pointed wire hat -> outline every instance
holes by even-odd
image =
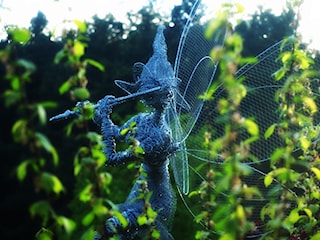
[[[145,91],[156,86],[173,89],[175,97],[176,103],[183,108],[187,110],[190,108],[189,105],[181,95],[179,92],[177,87],[180,80],[175,75],[171,64],[167,59],[167,46],[164,35],[165,26],[159,26],[153,44],[153,54],[146,64],[138,62],[133,65],[133,76],[134,82],[130,83],[122,80],[115,80],[115,84],[123,90],[129,94],[131,94],[142,91]]]

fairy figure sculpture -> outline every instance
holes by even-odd
[[[177,150],[177,146],[173,143],[170,128],[166,123],[165,115],[165,111],[173,97],[177,82],[174,76],[172,67],[167,58],[167,48],[163,32],[164,27],[159,27],[153,44],[153,55],[144,67],[141,63],[135,64],[134,68],[139,72],[135,83],[131,84],[123,81],[116,81],[117,85],[128,93],[139,92],[144,92],[150,89],[159,87],[159,90],[151,93],[142,95],[142,101],[154,110],[149,113],[141,113],[135,116],[127,122],[121,127],[116,126],[109,117],[112,112],[112,102],[116,99],[112,96],[106,96],[98,102],[98,106],[95,112],[94,121],[101,127],[101,131],[105,147],[104,151],[108,158],[106,165],[111,166],[115,166],[138,160],[142,161],[141,167],[143,172],[135,183],[129,195],[124,203],[119,205],[119,210],[128,222],[128,226],[124,228],[115,216],[107,219],[105,226],[105,231],[101,236],[97,236],[96,239],[107,238],[114,235],[119,235],[121,239],[131,239],[138,233],[142,233],[147,230],[142,226],[138,226],[137,219],[145,210],[144,200],[138,198],[142,189],[146,187],[152,191],[152,195],[149,201],[153,210],[158,213],[155,223],[155,227],[161,233],[161,239],[174,239],[168,231],[170,223],[175,211],[175,198],[171,186],[168,168],[169,162],[169,157]],[[116,141],[124,141],[128,139],[132,133],[135,140],[143,150],[143,156],[137,156],[132,149],[117,152],[115,149]],[[128,131],[126,135],[122,133],[122,129],[128,129],[134,123],[137,129],[133,132]]]
[[[181,34],[173,68],[167,58],[167,47],[163,33],[164,27],[159,27],[153,43],[153,55],[146,64],[136,63],[133,68],[135,83],[129,83],[118,79],[114,82],[129,95],[118,98],[108,95],[102,99],[94,106],[95,110],[94,122],[100,126],[105,146],[104,151],[108,158],[105,165],[116,166],[138,160],[142,162],[141,167],[142,173],[135,183],[129,195],[123,204],[118,205],[118,209],[127,221],[129,226],[123,227],[116,215],[106,220],[104,231],[96,234],[96,240],[110,237],[116,235],[123,239],[133,239],[137,234],[143,236],[148,230],[148,226],[141,226],[137,223],[137,219],[140,215],[145,213],[145,204],[140,195],[147,188],[152,194],[149,203],[154,211],[158,213],[154,225],[155,229],[160,232],[160,240],[174,239],[169,231],[175,210],[175,197],[171,187],[168,167],[170,163],[175,183],[180,194],[189,194],[189,169],[187,151],[185,142],[199,118],[204,102],[199,96],[207,91],[213,80],[217,67],[217,63],[209,55],[210,50],[215,46],[223,44],[225,32],[225,28],[217,29],[214,38],[210,40],[203,37],[205,26],[197,24],[197,10],[202,0],[196,0],[192,7]],[[147,113],[140,113],[120,127],[114,125],[110,117],[113,106],[131,99],[140,99],[154,111]],[[133,141],[144,151],[142,155],[134,151],[135,146],[123,151],[116,151],[116,142],[121,141]],[[87,102],[77,104],[76,110],[72,111],[68,110],[63,113],[51,118],[50,121],[55,121],[81,115],[81,106]]]

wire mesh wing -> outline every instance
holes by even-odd
[[[240,106],[240,112],[245,117],[253,117],[259,126],[262,134],[271,125],[277,121],[278,117],[276,112],[277,104],[274,99],[275,91],[282,86],[282,82],[278,82],[272,77],[273,73],[280,68],[280,63],[276,60],[279,55],[281,42],[279,42],[266,50],[256,57],[259,60],[254,64],[248,64],[238,70],[236,78],[245,77],[244,85],[247,87],[247,95],[243,100]],[[206,102],[196,124],[193,128],[191,134],[194,137],[188,141],[193,144],[188,150],[191,155],[195,156],[199,159],[203,159],[207,158],[207,151],[203,147],[203,143],[195,138],[203,137],[206,131],[212,135],[211,138],[218,138],[224,134],[224,129],[223,124],[216,120],[219,115],[216,108],[217,102],[225,93],[223,89],[218,87],[213,98],[214,100]],[[254,155],[258,158],[260,162],[266,161],[275,148],[279,146],[280,138],[275,139],[271,138],[267,140],[261,135],[261,138],[253,144],[252,149]],[[248,135],[243,135],[244,140],[247,136]],[[255,162],[249,163],[247,164],[252,164]]]
[[[225,30],[217,31],[215,37],[209,40],[204,37],[204,32],[206,28],[206,24],[200,23],[201,17],[195,18],[200,1],[196,1],[189,15],[189,17],[181,35],[176,58],[174,68],[175,77],[179,79],[178,88],[175,93],[175,97],[168,111],[167,118],[171,128],[174,142],[179,144],[179,151],[171,158],[170,162],[174,175],[175,180],[181,192],[187,194],[189,190],[188,158],[186,152],[186,148],[185,141],[196,122],[203,106],[204,101],[198,97],[205,93],[211,84],[217,68],[217,63],[213,61],[209,54],[213,47],[219,45],[223,44],[225,34]],[[203,18],[208,17],[203,15]]]
[[[271,75],[281,66],[276,60],[279,54],[281,43],[277,43],[258,56],[257,57],[258,61],[254,64],[243,66],[237,73],[237,78],[245,77],[244,83],[247,88],[247,96],[241,104],[240,109],[241,114],[245,117],[253,117],[261,129],[261,134],[272,124],[276,122],[278,117],[276,113],[277,105],[274,99],[275,91],[281,87],[281,83],[277,83]],[[205,144],[205,138],[209,138],[210,141],[224,135],[224,125],[218,120],[219,116],[216,106],[219,99],[225,96],[224,89],[218,86],[212,101],[205,102],[205,103],[196,123],[186,141],[186,147],[188,154],[190,173],[190,189],[198,189],[200,185],[204,180],[207,172],[209,168],[214,169],[216,175],[222,170],[223,159],[218,159],[210,160],[210,155],[209,150]],[[260,209],[267,202],[265,201],[267,192],[262,180],[269,167],[268,158],[274,149],[280,145],[281,141],[277,136],[273,136],[272,139],[265,140],[263,136],[251,148],[253,152],[259,160],[259,163],[248,160],[248,167],[253,170],[251,175],[244,181],[249,185],[258,187],[264,197],[251,200],[250,204],[255,206],[252,215],[253,219],[259,219]],[[189,198],[184,198],[185,203],[188,207],[190,212],[195,216],[201,212],[201,206]],[[228,192],[223,193],[219,192],[216,196],[216,202],[227,203]],[[247,133],[243,133],[243,139],[248,139]],[[215,188],[212,189],[214,195]]]
[[[284,81],[276,81],[273,75],[281,66],[281,62],[277,59],[280,53],[282,42],[278,42],[257,56],[258,61],[254,64],[248,64],[237,71],[237,78],[245,77],[244,84],[247,89],[247,94],[241,103],[240,108],[241,115],[247,118],[253,118],[259,127],[261,136],[258,141],[253,142],[250,146],[251,153],[255,156],[257,161],[249,160],[245,163],[252,173],[243,180],[249,186],[256,186],[262,194],[262,198],[253,199],[243,204],[253,206],[251,217],[253,221],[259,221],[261,208],[266,204],[272,187],[266,188],[263,181],[264,177],[270,170],[269,158],[276,148],[284,146],[283,140],[275,133],[266,140],[263,135],[268,128],[273,124],[279,121],[278,105],[275,100],[275,92],[282,87]],[[225,96],[224,90],[219,86],[215,93],[214,100],[205,103],[196,123],[186,141],[186,148],[188,152],[189,165],[190,169],[190,189],[197,189],[203,180],[207,170],[210,166],[218,174],[223,165],[223,159],[210,160],[210,156],[209,151],[203,143],[205,138],[212,140],[223,136],[224,132],[224,126],[219,119],[219,115],[216,109],[217,102],[220,98]],[[189,210],[194,213],[200,213],[199,204],[188,202]],[[215,202],[226,203],[228,196],[228,192],[220,193]],[[274,180],[272,184],[280,191],[287,187],[280,184]],[[240,137],[242,140],[249,139],[247,133],[241,133]],[[251,237],[262,234],[262,231],[257,230]],[[291,47],[288,43],[283,50],[289,50]],[[314,91],[317,91],[317,84],[314,83]],[[293,189],[286,189],[294,194]],[[184,198],[184,201],[191,201],[190,199]],[[212,192],[216,191],[213,187]]]

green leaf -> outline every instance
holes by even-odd
[[[85,202],[87,202],[91,200],[92,198],[92,184],[89,184],[84,188],[83,189],[79,194],[79,197],[80,201]]]
[[[272,172],[268,173],[264,178],[264,183],[266,187],[270,186],[270,185],[273,181],[274,180]]]
[[[255,196],[262,199],[262,197],[261,193],[257,187],[244,187],[242,191],[243,191],[244,196],[248,199],[252,199],[253,197],[254,196]]]
[[[85,100],[89,98],[90,97],[90,93],[89,93],[88,89],[80,87],[79,88],[75,88],[73,91],[74,95],[75,96],[77,100]]]
[[[13,136],[15,142],[21,142],[26,143],[28,140],[28,124],[27,120],[23,119],[19,119],[21,120],[16,121],[12,127],[11,132]]]
[[[310,168],[312,172],[316,175],[317,179],[320,180],[320,169],[315,167],[312,167]]]
[[[82,218],[82,224],[85,226],[89,226],[93,221],[95,217],[95,215],[93,211],[92,211],[88,213]]]
[[[130,130],[130,128],[125,128],[121,130],[120,133],[121,136],[125,136]]]
[[[91,227],[88,229],[82,234],[80,239],[78,240],[89,240],[94,239],[96,231],[95,233],[95,230],[92,228],[94,227]]]
[[[237,88],[236,86],[237,91],[233,97],[235,102],[240,103],[241,100],[246,96],[247,92],[247,90],[244,85],[240,84],[237,84]]]
[[[234,240],[234,236],[233,236],[230,234],[225,234],[218,239],[220,240]]]
[[[244,207],[242,205],[238,205],[236,208],[235,214],[236,218],[240,221],[238,222],[245,222],[246,220],[246,215]]]
[[[153,207],[148,207],[147,210],[147,214],[148,218],[156,219],[155,218],[157,217],[158,213],[151,208]]]
[[[71,234],[75,229],[76,228],[76,224],[72,219],[62,216],[57,216],[56,219],[57,223],[64,228],[67,234]]]
[[[317,112],[317,106],[314,100],[310,97],[304,97],[303,99],[303,103],[305,107],[309,110],[311,114],[313,114]]]
[[[142,215],[137,218],[137,222],[139,226],[145,225],[147,222],[147,217],[144,215]]]
[[[94,117],[94,113],[95,109],[94,104],[93,104],[89,102],[84,104],[83,104],[81,108],[81,114],[85,119],[89,120],[93,118]],[[89,92],[87,93],[89,94]],[[87,96],[89,97],[89,95]]]
[[[59,194],[64,191],[64,187],[59,178],[52,174],[47,172],[43,172],[40,176],[39,182],[39,186],[43,189],[48,193],[50,193],[52,192],[56,194]]]
[[[249,133],[253,136],[258,136],[259,134],[259,128],[257,124],[253,121],[249,119],[245,119],[244,123],[246,130],[247,128],[248,133]]]
[[[22,162],[18,165],[17,170],[17,177],[19,181],[23,181],[25,179],[27,172],[27,168],[31,163],[31,161],[30,160],[26,160]]]
[[[236,13],[243,13],[245,10],[245,8],[242,4],[236,3],[233,5],[235,6],[237,10]]]
[[[66,53],[64,49],[60,50],[55,56],[54,61],[55,64],[61,63],[60,62],[66,55]]]
[[[160,233],[160,232],[154,229],[153,228],[151,235],[153,240],[154,239],[160,239],[161,234]]]
[[[74,55],[79,58],[84,55],[85,51],[86,44],[83,43],[79,41],[75,41],[74,43],[73,50]]]
[[[40,228],[42,229],[36,233],[36,240],[52,240],[54,239],[53,235],[54,236],[53,232],[48,229],[44,228]]]
[[[138,146],[134,146],[133,148],[133,152],[134,156],[136,156],[138,158],[143,158],[143,157],[145,153],[144,149],[139,145]]]
[[[107,214],[108,210],[101,202],[100,200],[99,202],[98,202],[94,205],[93,210],[94,214],[98,216],[105,216]]]
[[[249,64],[253,64],[258,62],[258,59],[255,57],[243,57],[242,60],[241,58],[239,63],[240,65]]]
[[[30,214],[32,217],[39,216],[42,218],[43,224],[41,225],[47,225],[47,223],[50,217],[51,217],[52,209],[50,203],[46,201],[39,201],[32,204],[29,209]]]
[[[11,78],[10,76],[11,86],[13,90],[15,90],[19,91],[21,85],[20,82],[20,78],[16,76],[12,76]]]
[[[310,240],[316,240],[320,239],[320,231],[319,231],[311,237]]]
[[[15,27],[17,28],[12,28],[8,31],[10,35],[11,35],[13,40],[18,43],[24,44],[28,42],[31,37],[31,34],[29,30],[25,28],[19,28]]]
[[[53,146],[48,138],[44,135],[42,133],[36,132],[35,135],[37,139],[40,142],[38,142],[47,152],[51,153],[51,157],[52,155],[54,165],[57,166],[59,161],[59,157],[57,152],[55,148]]]
[[[267,139],[273,134],[276,126],[276,124],[272,124],[265,132],[264,134],[264,138]]]
[[[284,65],[286,65],[286,64],[292,57],[292,53],[290,52],[285,52],[281,54],[281,60]]]
[[[98,165],[96,166],[104,166],[105,163],[107,159],[106,155],[100,150],[102,149],[93,149],[92,151],[92,155],[94,159],[95,163],[93,163]]]
[[[71,122],[67,125],[65,129],[66,131],[66,136],[70,137],[69,136],[71,135],[73,128],[76,124],[76,123],[77,122],[73,121]]]
[[[103,185],[104,186],[106,187],[110,185],[112,181],[112,176],[111,174],[107,172],[102,172],[104,173],[100,173],[99,176]]]
[[[197,223],[201,223],[207,216],[209,214],[205,211],[202,212],[194,217],[194,221]]]
[[[77,20],[73,20],[73,23],[76,24],[76,25],[81,33],[85,33],[87,29],[87,26],[85,22],[83,21]]]
[[[219,31],[219,27],[220,29],[223,23],[224,19],[226,19],[225,12],[224,14],[221,10],[220,12],[219,11],[220,15],[219,21],[215,19],[210,21],[208,27],[206,29],[205,33],[205,37],[208,39],[212,38],[213,34],[214,33],[218,33]]]
[[[208,238],[210,234],[208,231],[197,231],[195,237],[195,239],[198,239],[196,240],[201,239],[201,240],[204,239],[208,239]]]
[[[132,121],[129,125],[131,129],[135,128],[137,124],[137,122],[136,121]]]
[[[217,81],[213,83],[212,83],[208,90],[204,93],[199,96],[199,98],[206,101],[213,100],[214,93],[215,93],[219,86],[219,82]]]
[[[200,192],[197,190],[189,192],[188,197],[191,198],[195,196],[198,196]]]
[[[302,137],[299,139],[302,150],[304,151],[308,150],[309,146],[310,148],[311,143],[309,139],[305,137]]]
[[[35,105],[37,106],[37,111],[40,123],[43,125],[45,125],[47,120],[47,116],[45,108],[40,104]]]
[[[36,69],[36,68],[35,64],[30,61],[23,59],[18,59],[17,63],[20,67],[21,66],[30,72],[34,72]]]
[[[82,166],[80,163],[79,156],[79,154],[77,153],[74,158],[74,175],[76,176],[80,173]]]
[[[51,101],[42,101],[44,102],[39,102],[39,104],[40,104],[45,108],[53,108],[57,107],[57,102]]]
[[[282,79],[285,75],[287,71],[283,66],[282,68],[281,68],[278,70],[273,74],[276,80],[278,81]]]
[[[86,136],[90,141],[92,143],[102,143],[102,136],[96,132],[89,131],[86,135]],[[90,105],[94,108],[93,104]]]
[[[51,177],[53,184],[53,189],[54,193],[58,194],[64,191],[64,187],[62,183],[59,178],[53,175]]]
[[[113,215],[118,218],[119,221],[123,227],[124,228],[128,226],[128,222],[126,218],[118,211],[113,211]]]
[[[291,224],[295,224],[301,217],[299,214],[299,210],[297,209],[293,209],[290,213],[286,220],[287,222],[288,220]]]
[[[299,61],[300,69],[305,70],[309,68],[311,63],[312,64],[313,64],[313,60],[308,57],[307,58],[306,52],[301,50],[297,50],[296,52],[295,50],[295,56],[298,63]]]
[[[281,168],[277,168],[271,172],[274,174],[272,175],[278,178],[282,183],[285,183],[289,181],[295,182],[299,180],[300,174],[291,169],[290,169],[283,167],[279,167]]]
[[[272,154],[270,158],[271,162],[271,164],[274,164],[279,160],[284,157],[287,153],[286,154],[286,149],[282,148],[277,148]]]
[[[305,208],[303,209],[304,211],[311,220],[312,217],[312,212],[309,208]]]
[[[72,85],[70,81],[65,81],[59,88],[59,92],[61,95],[69,91]]]
[[[311,204],[310,203],[309,208],[312,212],[313,213],[317,213],[319,211],[320,205],[316,203],[317,204]]]
[[[5,106],[8,107],[9,107],[15,104],[21,100],[22,98],[22,93],[18,91],[6,90],[4,93],[5,102]]]
[[[86,59],[83,61],[89,64],[94,67],[95,67],[101,71],[103,71],[101,72],[105,71],[105,67],[100,63],[99,62],[92,59]]]

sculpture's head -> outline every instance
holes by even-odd
[[[145,65],[141,63],[136,63],[133,68],[133,72],[135,83],[129,83],[124,81],[118,80],[116,82],[117,85],[124,90],[129,93],[140,92],[151,89],[155,87],[160,87],[160,90],[152,92],[142,96],[142,99],[145,104],[156,109],[163,109],[168,106],[168,105],[173,98],[177,87],[177,79],[175,78],[173,70],[171,65],[167,59],[167,47],[163,33],[164,27],[160,26],[158,29],[153,45],[153,55]]]

